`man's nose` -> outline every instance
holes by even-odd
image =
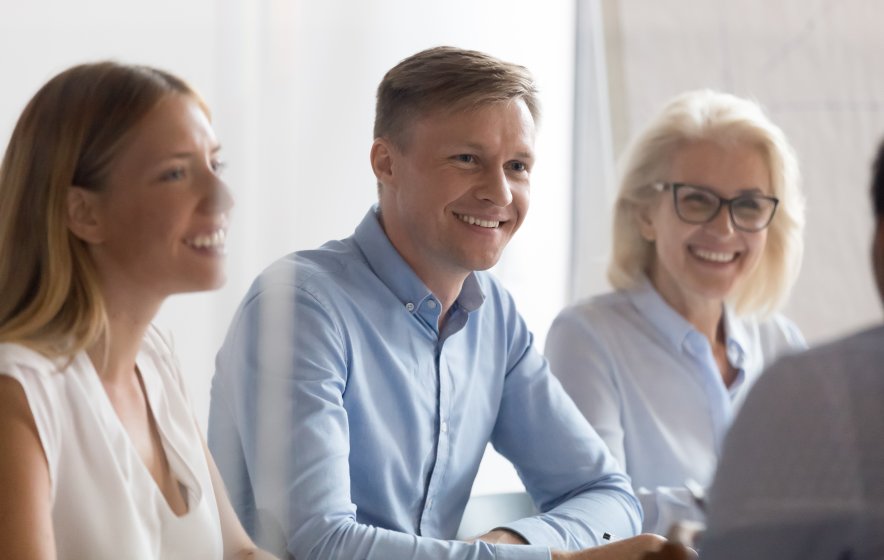
[[[509,178],[504,168],[495,168],[486,172],[481,185],[477,193],[480,198],[501,207],[509,205],[513,201],[513,196]]]

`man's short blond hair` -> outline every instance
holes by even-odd
[[[539,124],[540,110],[535,83],[529,71],[524,67],[506,62],[477,51],[441,46],[422,51],[403,60],[386,73],[378,88],[374,132],[374,138],[387,138],[401,149],[407,148],[409,125],[423,116],[436,111],[449,111],[466,110],[483,105],[520,99],[524,101],[536,124]]]

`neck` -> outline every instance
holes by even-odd
[[[157,312],[161,302],[146,303],[140,302],[125,290],[112,290],[102,290],[108,322],[106,335],[98,342],[88,349],[87,353],[104,384],[111,384],[128,380],[134,375],[136,358],[146,331]]]
[[[439,278],[426,279],[418,275],[421,279],[434,295],[439,299],[440,305],[440,310],[439,327],[441,329],[448,312],[461,292],[466,276],[458,278],[451,279],[447,282],[441,282]]]
[[[667,284],[663,280],[650,273],[649,278],[655,289],[670,306],[695,327],[700,333],[706,336],[712,346],[723,341],[722,331],[723,307],[723,302],[719,300],[700,297]]]
[[[717,344],[722,343],[724,339],[723,330],[723,317],[722,304],[717,301],[714,305],[698,308],[694,307],[679,311],[701,334],[705,335],[713,347]]]

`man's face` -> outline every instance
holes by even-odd
[[[534,159],[535,124],[526,104],[520,100],[485,105],[467,111],[430,113],[416,120],[405,133],[401,149],[387,139],[378,139],[373,147],[372,159],[376,174],[383,185],[380,196],[381,218],[385,232],[398,251],[425,283],[463,280],[469,272],[487,269],[497,263],[504,248],[523,221],[529,206],[530,174]]]

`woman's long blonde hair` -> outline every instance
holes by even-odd
[[[67,225],[67,193],[70,186],[102,190],[108,169],[130,132],[161,99],[171,94],[197,95],[184,81],[168,73],[150,67],[102,62],[75,66],[55,76],[38,91],[25,108],[14,129],[0,168],[0,341],[21,343],[49,356],[69,356],[97,342],[106,332],[107,319],[95,269],[84,242],[70,232]]]

